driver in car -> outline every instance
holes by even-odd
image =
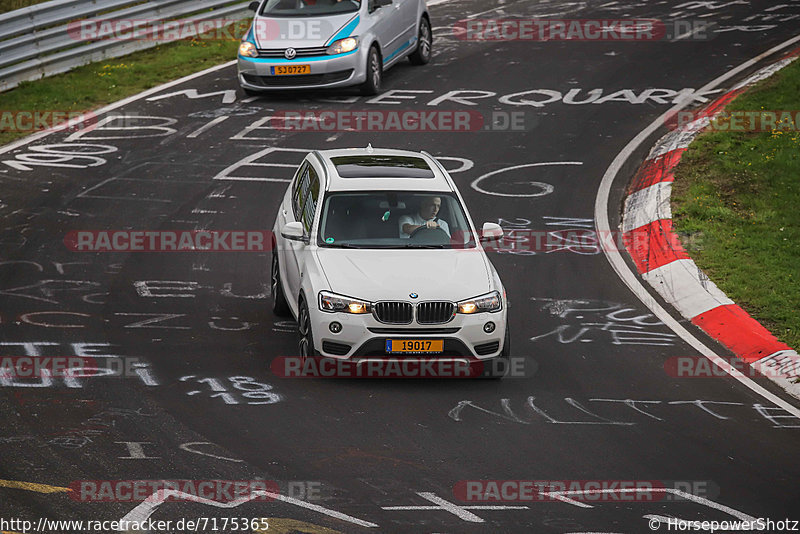
[[[400,234],[400,238],[409,238],[414,232],[423,227],[431,229],[440,228],[450,237],[450,232],[447,222],[438,218],[438,213],[441,207],[441,197],[426,197],[421,200],[418,212],[412,215],[405,215],[399,218]]]

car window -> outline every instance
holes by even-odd
[[[310,233],[316,209],[320,186],[318,176],[312,165],[308,165],[307,178],[309,184],[304,195],[303,214],[302,221],[304,225],[306,232]]]
[[[316,209],[320,186],[318,175],[312,165],[306,161],[302,165],[298,172],[293,185],[292,200],[292,206],[295,221],[302,222],[307,233],[310,233],[313,222]]]
[[[359,10],[361,4],[361,0],[269,0],[263,4],[260,14],[265,16],[274,17],[311,16],[323,16],[355,12]]]
[[[317,242],[322,247],[384,248],[472,248],[476,246],[464,210],[458,198],[453,193],[394,191],[370,191],[366,192],[344,192],[327,194],[324,198]],[[427,221],[434,223],[428,227]]]
[[[296,174],[293,182],[292,201],[292,208],[295,221],[299,221],[302,207],[301,202],[304,191],[304,179],[306,179],[308,174],[308,169],[310,165],[307,161],[304,161]]]

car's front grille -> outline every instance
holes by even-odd
[[[457,333],[460,329],[460,327],[439,328],[398,328],[376,327],[368,327],[367,330],[373,333],[380,334],[420,335],[444,335]]]
[[[499,348],[499,341],[491,342],[475,346],[475,351],[477,354],[482,356],[496,353]]]
[[[348,70],[322,74],[262,76],[244,73],[242,75],[245,81],[249,84],[262,87],[309,86],[330,84],[348,79],[353,74],[353,69]]]
[[[421,324],[439,324],[449,322],[455,315],[455,306],[452,302],[436,301],[431,302],[423,302],[417,305],[417,322]]]
[[[413,310],[412,305],[406,302],[392,301],[386,301],[384,302],[379,302],[374,305],[374,315],[377,320],[383,323],[390,324],[408,324],[412,322]]]
[[[351,347],[350,345],[328,341],[323,341],[322,346],[323,352],[330,354],[341,356],[346,355],[350,351]]]
[[[322,56],[326,55],[327,47],[295,48],[296,54],[296,58],[310,57],[317,56]],[[258,58],[281,58],[285,59],[285,48],[279,49],[258,49]]]

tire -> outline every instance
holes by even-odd
[[[425,17],[422,17],[419,28],[417,49],[409,56],[410,62],[414,65],[424,65],[430,62],[433,41],[432,36],[432,31],[429,20]]]
[[[360,87],[360,91],[362,95],[367,96],[377,95],[380,91],[383,73],[381,56],[376,46],[372,46],[369,51],[367,61],[367,79]]]
[[[502,350],[500,355],[490,360],[484,361],[483,373],[480,378],[493,379],[501,379],[507,374],[510,367],[510,350],[511,346],[510,339],[510,332],[508,326],[506,326],[505,336]]]
[[[287,317],[291,314],[282,286],[280,278],[280,273],[278,256],[276,247],[273,243],[273,248],[271,266],[271,284],[272,306],[272,310],[275,315],[281,317]]]
[[[298,319],[298,329],[299,335],[298,346],[300,355],[303,359],[318,356],[314,346],[313,336],[309,312],[305,299],[301,299],[299,304]]]

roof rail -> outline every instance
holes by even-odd
[[[446,180],[451,186],[451,190],[456,190],[455,185],[451,183],[452,178],[442,164],[432,155],[426,151],[422,150],[421,149],[420,153],[428,157],[433,161],[444,176]]]

